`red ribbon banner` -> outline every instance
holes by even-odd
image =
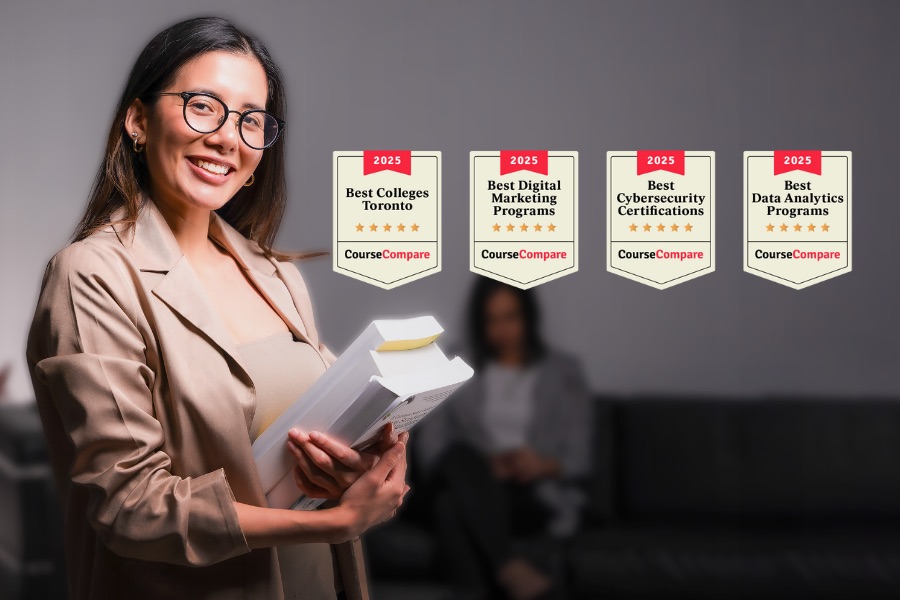
[[[640,175],[658,170],[671,172],[680,175],[684,175],[685,171],[685,150],[637,150],[637,175]]]
[[[504,175],[508,173],[524,170],[544,175],[548,174],[548,150],[500,150],[500,175]]]
[[[774,176],[787,172],[795,170],[803,171],[818,175],[821,175],[821,164],[822,154],[820,150],[774,150]]]
[[[363,174],[367,175],[378,172],[387,170],[396,172],[407,175],[411,175],[411,150],[364,150],[363,154],[364,161]]]

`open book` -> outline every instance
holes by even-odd
[[[432,316],[405,319],[373,321],[332,366],[328,368],[296,402],[288,408],[253,442],[252,450],[270,508],[315,509],[325,500],[304,497],[294,482],[292,470],[297,463],[286,447],[289,429],[296,427],[304,431],[320,431],[358,450],[363,450],[380,439],[382,428],[390,421],[397,433],[408,430],[473,375],[473,370],[459,357],[448,359],[435,342],[443,330]]]

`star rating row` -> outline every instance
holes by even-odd
[[[529,231],[534,231],[538,232],[542,231],[555,232],[557,226],[551,222],[549,225],[544,225],[537,223],[530,226],[526,223],[522,223],[518,225],[511,223],[507,223],[505,226],[498,223],[492,224],[492,230],[495,232],[502,232],[500,231],[512,232],[517,230],[521,232]]]
[[[777,226],[770,223],[765,226],[766,232],[776,232],[774,231],[786,232],[790,230],[796,232],[804,231],[811,232],[816,231],[816,225],[811,223],[805,226],[798,223],[790,226],[784,223],[778,226]],[[830,226],[826,223],[821,224],[823,225],[818,226],[820,231],[825,232],[829,232]]]
[[[691,232],[693,228],[692,224],[688,223],[682,226],[675,224],[667,226],[662,223],[655,225],[650,225],[648,222],[641,226],[633,223],[628,226],[630,232],[636,232],[640,229],[644,232],[648,232],[652,231],[663,232],[667,230],[672,231],[677,231],[681,230],[687,232]]]
[[[411,225],[407,225],[400,223],[396,225],[386,224],[380,226],[374,223],[367,226],[359,223],[355,226],[357,232],[364,232],[367,228],[369,232],[384,231],[391,231],[393,228],[400,232],[404,232],[408,229],[414,232],[418,232],[420,228],[419,224],[414,223]]]

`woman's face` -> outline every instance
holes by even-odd
[[[241,140],[237,127],[237,114],[230,114],[226,123],[214,133],[199,133],[188,126],[183,117],[183,99],[177,96],[159,96],[151,109],[133,106],[126,124],[129,132],[138,131],[139,139],[144,144],[153,198],[182,213],[193,208],[215,210],[227,203],[249,179],[261,160],[263,151],[250,148]],[[266,74],[261,64],[252,56],[221,51],[211,51],[194,58],[183,66],[166,92],[201,91],[212,94],[222,100],[230,110],[243,111],[254,107],[265,108],[268,88]]]
[[[488,345],[498,354],[505,354],[510,352],[519,353],[524,346],[525,338],[525,328],[524,317],[520,301],[516,294],[510,290],[501,288],[491,294],[485,304],[485,332]]]

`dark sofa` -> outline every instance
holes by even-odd
[[[66,585],[64,563],[62,516],[57,498],[46,446],[36,406],[32,404],[0,404],[0,600],[56,600],[65,598]]]
[[[900,598],[900,402],[884,398],[759,398],[597,397],[594,403],[593,476],[590,481],[591,502],[581,532],[558,548],[548,566],[564,577],[567,596],[576,600],[644,598],[727,599],[840,599]],[[0,598],[62,598],[61,531],[39,421],[32,407],[0,407]],[[363,535],[371,577],[376,583],[390,581],[406,586],[437,579],[439,550],[426,522],[409,517],[401,508],[396,519]],[[516,540],[523,553],[546,550],[548,539],[532,538]],[[415,438],[411,437],[410,456],[415,463]]]
[[[594,404],[593,476],[590,482],[591,501],[582,530],[560,548],[558,569],[564,578],[568,597],[580,600],[642,598],[731,599],[900,598],[900,402],[885,398],[801,398],[795,397],[727,398],[646,397],[621,398],[597,397]],[[439,551],[425,521],[408,518],[402,509],[396,519],[364,535],[372,580],[412,582],[437,578]],[[523,540],[523,549],[536,540]],[[409,452],[415,453],[414,435]]]

